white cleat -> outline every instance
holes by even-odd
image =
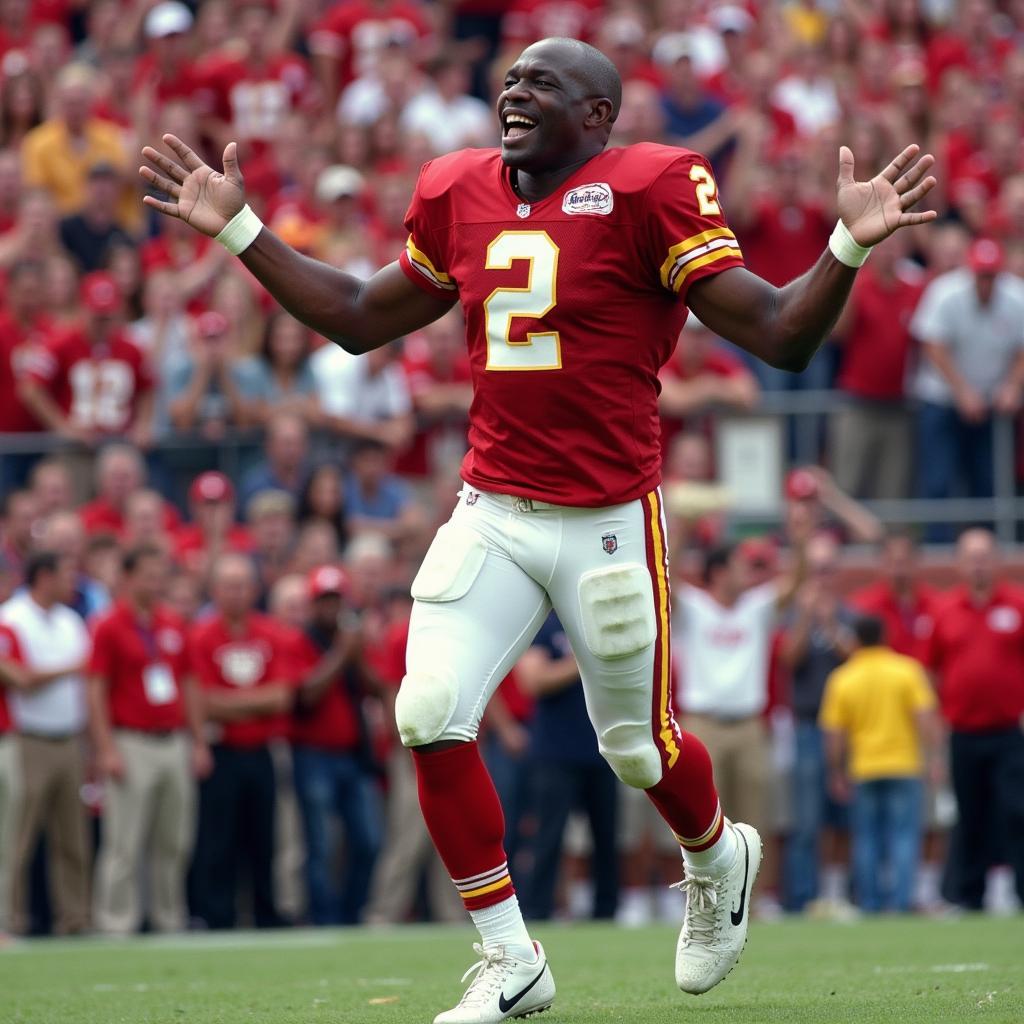
[[[480,944],[474,944],[474,951],[482,958],[463,975],[463,982],[476,970],[476,976],[457,1006],[436,1016],[433,1024],[497,1024],[501,1021],[524,1018],[544,1012],[552,1005],[555,994],[555,985],[542,946],[535,941],[537,961],[528,962],[505,952],[504,946],[486,950]]]
[[[745,944],[750,915],[751,893],[761,860],[761,842],[758,832],[749,825],[726,823],[735,835],[737,846],[736,862],[727,874],[717,879],[691,875],[676,885],[687,896],[687,905],[676,953],[675,978],[680,989],[691,994],[702,994],[722,981],[736,964]]]

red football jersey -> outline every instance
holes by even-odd
[[[87,426],[102,434],[121,434],[133,422],[138,398],[153,387],[153,380],[143,352],[125,335],[118,332],[109,342],[91,345],[82,331],[72,331],[57,337],[33,360],[29,370],[30,375],[52,389],[55,399],[65,413],[76,423]]]
[[[17,393],[17,383],[31,372],[34,354],[47,345],[51,328],[45,317],[39,317],[31,327],[26,330],[7,311],[0,313],[0,433],[37,431],[41,429],[41,425],[29,409],[24,406]]]
[[[293,719],[291,737],[293,743],[321,750],[340,752],[357,750],[360,743],[360,729],[357,709],[343,673],[341,677],[334,679],[316,707],[305,711],[296,709]],[[300,680],[313,670],[325,655],[306,634],[298,632],[291,643],[291,653],[296,678]]]
[[[464,479],[479,488],[572,506],[601,507],[633,500],[655,488],[660,480],[659,370],[671,353],[686,315],[685,294],[695,280],[743,264],[739,247],[723,216],[710,166],[702,156],[684,149],[647,143],[606,150],[588,161],[547,198],[529,204],[518,199],[497,149],[463,150],[426,163],[422,171],[405,221],[411,236],[399,262],[410,279],[436,297],[462,301],[474,387]]]
[[[24,663],[17,636],[10,627],[0,624],[0,660],[7,661],[20,665]],[[0,735],[12,731],[12,722],[3,687],[0,685]]]
[[[139,621],[132,607],[125,602],[119,602],[95,624],[89,673],[103,678],[107,689],[111,724],[116,728],[144,731],[164,731],[184,728],[186,722],[183,689],[185,677],[190,669],[184,629],[178,618],[170,611],[158,608],[147,626]]]
[[[279,626],[266,616],[254,613],[249,617],[242,635],[231,634],[220,615],[216,615],[195,627],[190,638],[190,658],[200,684],[204,689],[223,689],[248,688],[265,685],[294,683],[287,659],[281,649]],[[273,738],[287,736],[290,718],[286,715],[262,715],[221,723],[222,734],[220,742],[227,747],[251,749],[263,746]]]

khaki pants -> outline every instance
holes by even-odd
[[[725,721],[708,715],[686,714],[679,721],[681,728],[694,734],[706,745],[712,761],[715,782],[724,814],[731,820],[750,824],[761,833],[765,862],[770,861],[771,841],[772,773],[769,737],[766,723],[759,715],[732,721]],[[762,871],[764,880],[773,878],[773,866],[763,862]]]
[[[21,798],[21,775],[16,741],[13,734],[0,735],[0,935],[9,928],[8,915],[8,905],[10,900],[11,870]]]
[[[196,810],[195,784],[190,765],[190,738],[184,733],[161,736],[119,729],[113,736],[126,768],[123,780],[106,785],[100,847],[97,866],[94,913],[97,929],[108,934],[128,934],[136,931],[142,922],[141,873],[145,855],[148,878],[148,912],[153,929],[164,932],[179,931],[186,927],[185,876],[194,838]]]
[[[885,403],[851,403],[841,407],[831,417],[832,472],[839,487],[854,497],[872,499],[900,499],[909,496],[911,487],[912,425],[908,411]]]
[[[419,808],[417,785],[412,760],[408,751],[400,747],[392,752],[388,763],[389,781],[387,815],[387,832],[384,849],[377,863],[368,907],[365,916],[367,923],[378,924],[399,923],[404,921],[412,907],[422,867],[427,866],[427,891],[432,914],[440,921],[462,923],[466,916],[462,901],[435,849]]]
[[[22,802],[18,816],[12,867],[10,922],[12,931],[23,934],[29,927],[28,911],[29,869],[41,831],[46,833],[51,904],[54,914],[54,929],[57,934],[78,934],[89,927],[89,858],[85,810],[80,797],[83,775],[81,743],[78,737],[50,739],[19,734],[17,739],[22,785]]]

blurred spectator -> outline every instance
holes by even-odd
[[[328,344],[316,350],[310,362],[316,380],[320,402],[329,430],[349,439],[372,439],[394,448],[400,448],[409,441],[413,432],[412,408],[408,387],[398,359],[399,353],[394,343],[358,356],[351,355],[336,345]]]
[[[316,428],[321,418],[321,414],[315,378],[310,367],[312,336],[310,331],[284,311],[277,310],[267,319],[260,365],[262,375],[261,388],[261,406],[256,416],[266,421],[278,413],[289,413],[304,419],[309,427]]]
[[[318,175],[315,188],[316,199],[324,219],[317,226],[317,239],[313,250],[317,256],[357,276],[371,275],[376,268],[372,258],[372,248],[366,232],[370,226],[363,207],[367,186],[364,176],[353,167],[336,164],[327,167]]]
[[[21,70],[5,74],[0,95],[0,146],[6,149],[19,147],[31,131],[42,123],[45,111],[43,90],[37,74],[30,68],[26,67]]]
[[[470,84],[469,63],[452,52],[442,52],[429,63],[426,70],[434,86],[415,94],[402,112],[400,124],[403,131],[422,134],[428,138],[437,155],[468,147],[478,147],[495,144],[496,130],[493,113],[489,105],[478,98],[467,94]]]
[[[285,575],[290,569],[296,538],[296,502],[288,492],[277,490],[265,490],[254,495],[245,506],[245,517],[250,529],[253,542],[251,551],[257,570],[259,601],[261,606],[267,594],[281,576]]]
[[[119,444],[110,444],[101,451],[96,460],[95,469],[96,498],[82,506],[79,512],[86,531],[91,535],[104,532],[119,538],[125,527],[125,516],[127,503],[132,494],[146,486],[145,464],[139,453],[129,445]],[[163,507],[163,525],[168,532],[173,532],[179,524],[179,515],[173,505],[165,501]]]
[[[55,115],[27,133],[21,146],[25,184],[46,189],[53,197],[62,213],[70,214],[82,208],[86,198],[86,184],[89,168],[105,160],[119,168],[127,168],[127,158],[120,129],[110,122],[94,117],[91,112],[96,95],[96,72],[86,64],[68,64],[60,70],[55,83]],[[134,188],[125,183],[122,190],[120,209],[123,223],[134,227],[140,220],[140,210]]]
[[[591,874],[593,884],[591,916],[597,919],[614,918],[618,899],[617,813],[619,792],[616,777],[601,755],[586,707],[583,684],[570,646],[556,615],[552,612],[515,668],[521,689],[535,701],[529,748],[533,813],[537,816],[536,830],[531,841],[532,865],[524,901],[524,913],[531,919],[550,920],[555,910],[555,892],[562,862],[563,838],[571,812],[579,811],[586,815],[592,840]]]
[[[215,442],[222,439],[230,428],[243,428],[255,423],[256,405],[260,391],[260,373],[258,361],[244,355],[233,342],[227,318],[217,311],[208,311],[197,319],[196,337],[186,360],[178,364],[166,382],[167,397],[172,425],[180,433],[195,433],[205,440]]]
[[[147,9],[142,27],[146,50],[134,60],[133,90],[144,97],[156,108],[150,113],[157,114],[161,105],[176,99],[191,100],[201,85],[195,62],[191,59],[193,16],[189,8],[176,0],[161,0]]]
[[[309,473],[299,501],[298,517],[302,525],[317,522],[327,523],[333,529],[337,543],[341,548],[347,543],[349,535],[347,516],[344,476],[341,466],[333,462],[326,462],[317,466]]]
[[[850,604],[864,614],[880,618],[884,624],[886,645],[897,653],[923,661],[934,624],[934,615],[940,596],[937,591],[920,579],[919,552],[915,539],[907,533],[890,532],[881,544],[879,580],[850,595]]]
[[[235,924],[237,893],[237,867],[244,862],[251,872],[253,922],[257,928],[276,927],[283,923],[276,909],[272,882],[275,812],[275,781],[269,741],[286,734],[294,693],[294,679],[278,645],[278,626],[253,610],[257,594],[257,580],[251,561],[243,555],[225,554],[219,557],[211,570],[211,595],[216,613],[194,628],[190,640],[192,664],[202,690],[206,718],[216,727],[212,772],[201,784],[198,834],[193,869],[193,911],[211,928],[230,928]]]
[[[112,244],[119,243],[133,245],[131,237],[118,221],[118,201],[121,183],[121,171],[110,162],[98,162],[87,170],[84,200],[80,208],[60,221],[60,235],[63,246],[76,261],[83,272],[88,273],[107,267]]]
[[[812,137],[835,124],[839,118],[840,111],[835,82],[823,60],[823,51],[818,45],[804,45],[799,48],[795,58],[790,59],[790,68],[774,89],[773,98],[777,105],[792,116],[799,133],[804,136]]]
[[[51,903],[55,917],[54,929],[59,936],[81,934],[89,929],[89,859],[85,813],[80,793],[84,780],[84,757],[81,741],[87,718],[82,673],[90,650],[89,635],[81,618],[65,606],[74,589],[74,567],[70,559],[40,550],[31,556],[26,567],[26,589],[0,607],[0,621],[14,632],[26,668],[31,674],[31,688],[11,695],[10,708],[16,731],[23,784],[11,870],[10,929],[17,934],[27,933],[31,923],[28,916],[29,869],[41,834],[46,833]]]
[[[751,588],[746,553],[741,547],[728,545],[711,550],[705,557],[702,571],[704,590],[685,583],[677,586],[674,597],[673,656],[678,676],[675,701],[681,727],[699,736],[708,748],[715,766],[716,780],[723,806],[737,819],[755,822],[762,835],[768,836],[770,799],[769,776],[769,738],[765,714],[769,704],[769,675],[772,640],[780,611],[786,610],[806,578],[805,540],[795,537],[795,562],[791,573]]]
[[[329,523],[321,521],[312,521],[298,527],[294,553],[291,567],[293,572],[303,574],[311,572],[320,565],[339,563],[341,557],[341,552],[334,529]]]
[[[17,636],[8,626],[0,622],[0,942],[9,930],[8,915],[11,877],[10,872],[21,800],[22,782],[20,764],[20,753],[14,733],[6,692],[24,686],[27,676]],[[16,581],[10,570],[0,559],[0,609],[8,601]]]
[[[16,222],[7,233],[0,238],[0,266],[7,267],[20,260],[51,260],[66,257],[60,240],[58,214],[52,197],[44,191],[37,189],[21,192],[18,200]],[[52,285],[48,280],[47,288],[52,290]]]
[[[826,788],[826,764],[823,736],[817,722],[827,677],[844,662],[854,645],[851,628],[857,613],[839,597],[839,551],[835,540],[823,533],[812,538],[807,547],[808,577],[799,590],[780,649],[781,663],[790,671],[792,710],[795,720],[795,756],[792,804],[794,819],[786,850],[787,907],[798,912],[820,895],[826,902],[841,904],[846,900],[846,873],[836,863],[835,850],[830,851],[829,863],[821,890],[818,883],[823,829],[831,830],[830,841],[837,842],[834,834],[846,825],[839,808],[830,801]]]
[[[922,271],[906,260],[907,241],[897,233],[875,248],[868,264],[858,273],[852,292],[834,332],[841,344],[841,362],[837,385],[847,399],[831,418],[831,460],[837,485],[855,498],[898,499],[910,496],[913,447],[910,415],[904,399],[906,374],[911,363],[913,342],[909,324],[924,287]]]
[[[997,863],[1008,863],[1015,874],[1018,898],[1024,903],[1024,647],[1024,592],[1001,580],[1000,557],[994,537],[988,530],[972,529],[962,533],[957,546],[957,567],[962,582],[940,604],[927,648],[926,663],[935,675],[942,711],[950,730],[950,772],[958,810],[943,889],[946,899],[969,910],[982,910],[988,868]]]
[[[234,488],[229,478],[218,471],[207,471],[194,478],[188,492],[190,521],[175,532],[175,561],[187,571],[204,580],[210,566],[220,554],[229,552],[242,553],[250,551],[253,545],[251,533],[235,521],[236,504]]]
[[[8,568],[20,577],[34,547],[34,527],[38,514],[37,500],[30,490],[10,490],[3,498],[2,511],[2,526],[0,555]]]
[[[29,488],[37,504],[37,513],[41,519],[46,519],[55,513],[73,511],[75,504],[71,477],[64,463],[57,457],[47,457],[34,464],[29,479]]]
[[[697,41],[691,33],[677,32],[663,35],[654,45],[653,57],[664,73],[666,80],[662,100],[666,121],[667,140],[702,153],[715,165],[719,161],[730,138],[732,118],[724,117],[726,106],[707,91],[702,81],[696,63]]]
[[[380,842],[369,739],[361,707],[363,694],[375,682],[367,675],[356,619],[345,607],[345,579],[340,569],[324,564],[309,574],[311,615],[297,665],[299,680],[292,733],[296,792],[302,813],[307,847],[306,876],[309,890],[310,912],[314,924],[358,924],[369,890],[373,865]],[[344,825],[346,874],[340,883],[333,878],[337,855],[336,841],[332,841],[332,822],[336,817]]]
[[[244,475],[240,488],[240,499],[244,508],[253,496],[263,491],[271,490],[284,491],[297,501],[304,485],[308,471],[309,447],[308,428],[305,419],[294,413],[278,412],[267,422],[264,445],[264,458]]]
[[[678,566],[681,555],[692,549],[706,551],[723,543],[728,529],[727,517],[730,501],[729,492],[714,478],[711,449],[707,435],[686,431],[675,435],[667,448],[663,466],[664,482],[664,506],[669,528],[669,566]]]
[[[129,549],[124,558],[123,595],[113,610],[95,625],[88,675],[89,725],[101,775],[105,782],[103,824],[97,862],[94,919],[98,931],[122,936],[137,931],[146,915],[154,931],[182,931],[186,926],[185,877],[194,834],[196,797],[194,778],[206,776],[212,767],[197,696],[187,689],[192,685],[184,624],[161,604],[168,575],[166,556],[159,548],[143,546]],[[144,857],[147,865],[148,897],[143,903],[140,882]]]
[[[63,602],[79,614],[84,621],[89,622],[93,616],[106,610],[111,600],[110,591],[99,581],[90,576],[86,564],[86,550],[87,538],[80,516],[73,512],[56,512],[41,522],[33,537],[37,546],[70,560],[74,569],[74,587],[71,597]]]
[[[391,471],[391,458],[385,444],[364,438],[356,444],[350,459],[350,470],[345,486],[347,523],[353,534],[365,531],[377,532],[394,541],[406,539],[424,528],[422,512],[408,484]]]
[[[882,539],[884,530],[881,523],[871,511],[844,492],[825,469],[817,466],[806,466],[792,470],[786,477],[784,487],[786,529],[790,532],[817,529],[856,543],[875,543]]]
[[[919,460],[921,495],[927,498],[950,497],[961,484],[970,497],[985,497],[993,494],[992,414],[1013,415],[1020,409],[1024,392],[1024,281],[1003,272],[1004,253],[1000,245],[991,239],[977,239],[969,248],[968,267],[937,277],[925,291],[910,328],[922,344],[924,355],[915,380],[915,393],[921,404],[918,416],[919,450],[928,454]],[[929,539],[946,539],[949,530],[931,529]]]
[[[64,438],[92,447],[105,437],[129,435],[135,445],[146,450],[152,445],[153,379],[144,356],[125,331],[123,323],[123,295],[111,274],[100,271],[86,276],[82,282],[82,301],[87,313],[82,329],[56,337],[38,354],[21,385],[21,397],[39,421]]]
[[[884,643],[884,624],[880,618],[865,615],[854,622],[856,646],[848,662],[828,676],[819,717],[825,736],[831,794],[839,803],[850,801],[854,886],[858,906],[867,913],[888,910],[906,914],[911,911],[923,829],[923,781],[927,767],[934,769],[938,735],[935,696],[920,663],[892,651]]]
[[[174,545],[172,537],[166,530],[164,522],[164,500],[157,490],[145,489],[136,492],[130,497],[126,505],[124,530],[120,542],[124,550],[145,546],[155,547],[166,556],[172,555]]]

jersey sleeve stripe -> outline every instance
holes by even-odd
[[[726,244],[696,258],[692,258],[683,266],[673,273],[671,286],[672,290],[678,293],[686,278],[693,272],[716,261],[727,258],[733,258],[742,259],[742,254],[738,247]]]
[[[710,249],[708,244],[720,239],[728,240],[734,245],[738,245],[734,234],[727,226],[708,230],[688,238],[670,248],[666,259],[661,267],[661,278],[664,288],[671,288],[670,275],[674,266],[689,257],[699,256]]]
[[[406,249],[411,265],[432,283],[438,287],[447,290],[457,290],[449,275],[437,269],[427,255],[417,248],[411,234],[407,240]]]

